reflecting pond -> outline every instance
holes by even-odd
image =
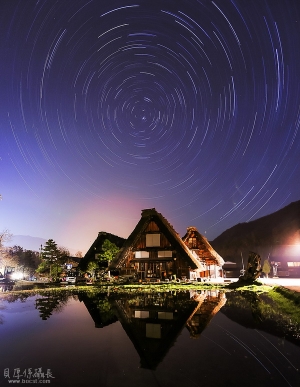
[[[0,386],[18,382],[24,384],[35,383],[56,386],[97,386],[101,387],[148,386],[172,387],[183,386],[264,386],[300,386],[300,327],[298,317],[282,312],[267,294],[258,295],[252,292],[226,292],[218,290],[178,291],[138,293],[98,293],[92,290],[85,292],[74,289],[60,291],[52,291],[31,295],[20,295],[7,294],[0,299]]]

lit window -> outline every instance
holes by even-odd
[[[172,320],[173,318],[173,312],[158,312],[158,317],[159,319]]]
[[[300,262],[287,262],[287,265],[290,267],[300,267]]]
[[[161,328],[160,324],[152,324],[148,323],[150,324],[146,324],[146,337],[151,338],[161,338]]]
[[[188,240],[188,247],[191,248],[197,248],[197,239],[194,237],[190,237]]]
[[[146,246],[149,247],[160,246],[160,234],[146,234]]]
[[[149,258],[149,252],[147,251],[136,251],[135,254],[135,258]]]
[[[136,310],[135,313],[135,318],[149,318],[149,311],[140,311]]]
[[[158,258],[167,257],[172,257],[172,251],[158,251]]]

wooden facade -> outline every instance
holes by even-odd
[[[203,235],[199,233],[196,227],[188,227],[187,232],[182,239],[185,244],[193,253],[193,254],[197,255],[198,259],[201,263],[204,269],[199,273],[200,277],[209,278],[217,278],[223,276],[222,266],[224,265],[224,261],[222,257],[215,251],[208,241]],[[198,272],[194,274],[198,276]]]
[[[205,260],[199,258],[199,256],[181,239],[179,235],[165,218],[154,209],[147,209],[142,211],[142,215],[140,220],[115,259],[110,266],[110,269],[119,271],[120,275],[136,275],[139,280],[152,281],[174,279],[190,279],[193,272],[192,279],[195,279],[206,276],[206,266],[204,266]],[[212,252],[209,256],[214,263]],[[220,265],[222,258],[215,253],[220,259]],[[209,249],[213,250],[211,245]]]

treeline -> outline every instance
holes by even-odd
[[[5,231],[0,232],[0,272],[3,276],[5,267],[10,267],[14,268],[26,276],[30,276],[34,274],[41,262],[40,256],[39,252],[28,250],[16,245],[12,247],[5,247],[4,244],[5,242],[9,242],[12,236],[8,230],[3,230]]]
[[[68,262],[70,255],[69,250],[63,247],[58,247],[56,243],[51,238],[41,247],[40,251],[27,250],[20,246],[14,245],[16,246],[8,247],[4,246],[4,242],[6,244],[11,240],[12,234],[7,230],[5,230],[0,233],[0,277],[3,277],[7,268],[13,268],[13,271],[19,273],[23,279],[34,276],[36,274],[47,277],[52,276],[58,277],[62,271],[66,262]],[[76,256],[80,257],[82,252],[78,252]]]

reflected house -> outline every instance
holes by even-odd
[[[140,356],[141,367],[151,369],[155,369],[164,358],[179,336],[185,326],[189,330],[191,338],[198,338],[203,331],[217,312],[226,303],[226,298],[224,292],[206,290],[201,292],[195,291],[182,292],[175,294],[171,292],[165,293],[142,293],[133,295],[129,294],[117,295],[95,295],[83,293],[78,295],[79,300],[84,303],[97,328],[104,328],[118,320]]]
[[[202,332],[207,326],[211,320],[226,303],[226,298],[225,293],[220,292],[215,290],[211,290],[204,293],[200,293],[195,292],[194,299],[199,302],[197,307],[186,323],[187,329],[189,330],[191,338],[198,338]]]
[[[111,302],[109,301],[107,296],[103,295],[95,295],[91,292],[92,293],[87,293],[83,292],[78,294],[78,298],[80,302],[83,302],[95,324],[95,328],[103,328],[118,321],[118,319],[116,315]]]
[[[168,221],[159,213],[154,208],[142,210],[142,214],[140,220],[131,234],[125,242],[118,255],[112,262],[110,266],[110,270],[118,270],[120,275],[137,275],[139,280],[155,281],[175,278],[188,279],[193,279],[210,276],[213,270],[214,276],[219,276],[221,271],[219,269],[223,262],[222,258],[218,255],[204,238],[197,232],[198,244],[196,249],[190,249],[188,241],[184,242]],[[194,227],[189,230],[196,230]]]
[[[174,344],[186,325],[190,332],[197,326],[197,333],[190,336],[196,337],[200,333],[199,329],[204,330],[214,314],[225,302],[225,294],[221,295],[218,291],[209,297],[209,291],[202,294],[195,292],[182,292],[177,295],[167,294],[157,294],[141,295],[137,297],[123,298],[114,301],[115,306],[118,318],[140,357],[142,368],[155,369],[163,359]],[[197,324],[195,322],[197,315]]]
[[[189,299],[189,294],[182,294],[174,298],[170,295],[165,297],[159,294],[140,297],[135,299],[122,299],[115,301],[118,318],[128,336],[132,342],[140,357],[141,367],[144,368],[155,369],[172,346],[185,325],[186,321],[198,305],[197,301]]]

